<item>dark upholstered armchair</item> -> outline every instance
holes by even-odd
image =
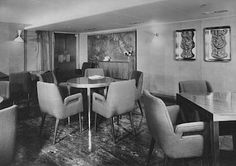
[[[56,118],[55,128],[54,135],[53,144],[55,144],[57,131],[59,120],[64,119],[76,114],[79,114],[80,130],[82,130],[82,127],[81,112],[83,112],[83,98],[81,93],[74,94],[67,97],[63,100],[61,96],[58,88],[56,84],[52,83],[47,83],[39,81],[37,83],[37,88],[39,104],[40,109],[42,113],[42,124],[41,122],[40,134],[45,120],[46,114],[48,114]]]
[[[141,103],[140,99],[142,95],[142,91],[143,79],[143,73],[140,71],[133,71],[131,75],[131,79],[135,79],[136,90],[136,94],[135,96],[136,102],[137,102],[140,109],[142,116],[143,114],[143,112]]]
[[[17,73],[11,73],[9,76],[9,87],[10,99],[12,100],[14,104],[18,104],[22,102],[20,101],[24,101],[24,99],[26,99],[28,107],[29,110],[30,99],[32,92],[33,85],[31,77],[31,74],[28,72],[19,72]]]
[[[95,63],[91,62],[84,62],[82,65],[81,69],[76,69],[75,72],[77,74],[81,76],[79,77],[83,77],[85,73],[85,70],[88,68],[95,68],[96,64],[95,66]]]
[[[164,165],[167,165],[168,159],[174,159],[199,157],[203,157],[204,153],[204,136],[193,132],[202,132],[205,128],[205,123],[201,122],[197,122],[185,123],[177,125],[175,124],[176,122],[177,116],[179,112],[179,106],[175,105],[166,107],[166,106],[162,100],[152,95],[147,91],[145,89],[143,96],[145,112],[147,123],[150,133],[152,137],[147,162],[148,164],[156,141],[159,144],[163,151],[165,156],[165,160]]]

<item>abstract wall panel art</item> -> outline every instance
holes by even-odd
[[[176,30],[175,33],[175,59],[178,60],[195,60],[196,58],[196,30],[194,29],[185,29],[183,30]]]
[[[230,44],[231,46],[230,35],[230,26],[224,26],[220,27],[209,27],[204,29],[205,54],[204,59],[206,61],[210,61],[208,62],[215,61],[230,61],[231,59],[231,51]]]
[[[113,33],[101,34],[89,35],[88,38],[88,60],[91,61],[127,61],[131,57],[136,57],[136,31],[130,31],[126,32],[117,32]]]

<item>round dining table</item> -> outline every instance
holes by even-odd
[[[92,138],[91,131],[91,95],[91,89],[94,88],[108,87],[110,83],[115,81],[115,79],[108,77],[103,77],[99,76],[101,77],[80,77],[71,79],[66,82],[66,85],[68,89],[69,95],[70,93],[70,87],[79,88],[83,88],[87,89],[88,113],[88,149],[91,153],[92,149],[92,145],[91,136]],[[65,87],[65,84],[64,85]]]

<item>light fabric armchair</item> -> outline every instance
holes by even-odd
[[[198,134],[194,134],[191,132],[196,132],[203,131],[205,124],[202,122],[198,122],[186,123],[178,125],[175,125],[177,116],[179,111],[179,106],[175,105],[175,106],[166,107],[162,100],[156,97],[152,96],[149,92],[145,90],[143,95],[145,112],[147,123],[152,138],[148,158],[147,162],[149,163],[150,157],[152,153],[154,146],[155,142],[158,142],[163,151],[165,155],[165,164],[167,164],[168,158],[174,159],[185,158],[199,157],[203,156],[204,148],[204,139],[203,135]],[[186,136],[185,133],[189,133]]]
[[[134,110],[135,106],[135,80],[130,80],[126,81],[112,82],[109,87],[107,94],[107,96],[105,97],[97,93],[93,93],[93,101],[92,110],[96,113],[95,116],[95,127],[96,129],[96,124],[97,114],[101,115],[102,116],[111,120],[113,139],[114,143],[116,141],[114,128],[113,119],[114,116],[118,116],[127,113],[129,113],[130,120],[133,131],[135,134],[135,130],[132,119],[132,111]]]
[[[84,76],[87,77],[96,75],[103,76],[104,76],[104,70],[101,68],[88,68],[84,70],[86,71],[85,72]]]
[[[63,102],[63,100],[61,96],[58,88],[56,84],[52,83],[48,83],[40,82],[41,81],[37,82],[37,88],[39,104],[40,109],[43,114],[42,117],[42,121],[40,129],[40,134],[45,120],[46,114],[48,114],[56,118],[55,128],[54,135],[53,144],[55,144],[56,137],[58,124],[59,124],[59,120],[64,119],[76,114],[79,114],[80,131],[82,130],[82,126],[81,113],[83,110],[83,99],[81,93],[79,93],[66,97]]]
[[[15,147],[16,126],[16,112],[17,106],[15,105],[8,107],[1,110],[0,111],[0,161],[1,165],[10,165],[14,157]]]
[[[209,82],[204,80],[188,80],[184,81],[180,81],[179,84],[179,92],[182,93],[182,92],[185,93],[200,94],[204,94],[209,93],[213,91],[211,86]]]
[[[140,71],[133,71],[131,75],[131,79],[135,79],[136,91],[135,99],[138,104],[139,108],[140,108],[141,114],[143,117],[143,112],[141,102],[140,100],[142,95],[143,78],[143,73]]]

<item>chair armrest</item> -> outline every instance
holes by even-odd
[[[167,109],[171,120],[173,125],[177,124],[176,123],[176,122],[178,115],[180,109],[178,105],[170,105],[172,106],[167,106]]]
[[[82,94],[80,93],[76,93],[78,94],[71,95],[65,98],[64,101],[64,105],[66,106],[72,103],[79,101],[81,98],[82,100]]]
[[[60,82],[59,85],[61,87],[67,87],[68,83],[67,85],[67,82]]]
[[[105,102],[106,98],[105,100],[105,97],[97,93],[93,93],[93,101],[96,101],[94,100],[101,102]]]
[[[183,133],[190,132],[194,132],[203,131],[205,129],[204,125],[205,127],[205,123],[203,122],[192,122],[188,123],[185,123],[177,125],[175,129],[175,133],[179,135],[183,135]]]

